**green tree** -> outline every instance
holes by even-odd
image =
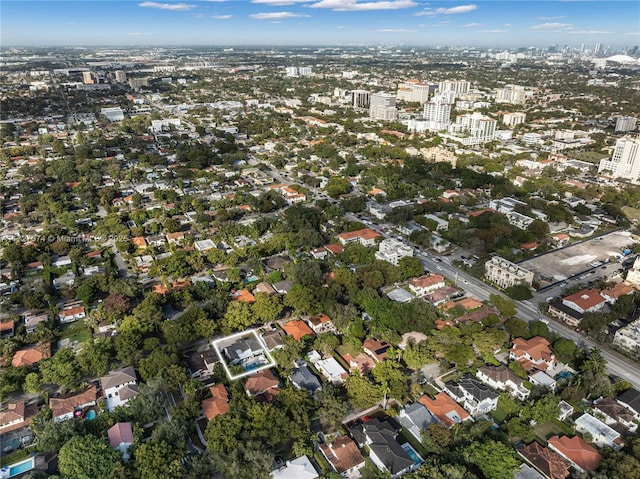
[[[41,379],[38,373],[33,372],[26,375],[23,387],[24,391],[29,394],[35,394],[41,391],[41,387],[42,383]]]
[[[336,198],[341,195],[348,193],[351,189],[351,185],[348,179],[335,176],[330,178],[326,185],[325,189],[328,195],[333,198]]]
[[[474,442],[464,450],[470,462],[474,463],[482,472],[487,479],[512,479],[520,463],[513,449],[500,442],[489,440],[485,442]]]
[[[402,370],[399,364],[394,361],[388,360],[377,363],[372,370],[372,374],[376,382],[381,385],[386,385],[388,388],[388,396],[400,400],[404,399],[408,393],[407,377]]]
[[[80,366],[77,362],[75,354],[71,348],[62,348],[52,358],[42,361],[39,364],[43,382],[57,384],[67,389],[73,389],[77,387],[82,377],[82,370]]]
[[[152,351],[148,357],[141,359],[139,367],[140,375],[145,382],[158,377],[171,366],[179,364],[179,359],[175,349],[167,347],[162,348],[157,348]]]
[[[135,452],[134,465],[137,475],[141,479],[161,479],[178,478],[182,477],[182,469],[180,461],[183,457],[185,452],[184,447],[180,447],[169,443],[165,441],[150,441],[140,445]]]
[[[420,276],[424,273],[424,269],[421,262],[419,258],[415,257],[402,257],[398,262],[398,264],[402,279],[406,279]]]
[[[251,305],[247,303],[239,301],[232,301],[228,306],[224,317],[224,321],[221,329],[224,334],[228,334],[234,331],[243,330],[257,322],[252,312]]]
[[[84,436],[74,436],[67,441],[60,449],[58,457],[58,467],[63,478],[83,479],[108,478],[120,463],[120,455],[118,451],[112,448],[103,440],[91,435]]]
[[[452,438],[450,430],[439,423],[433,423],[421,432],[421,436],[424,447],[430,452],[436,454],[442,454],[446,452],[451,444]]]
[[[319,402],[318,416],[323,427],[324,428],[339,428],[342,421],[346,418],[348,410],[348,405],[346,401],[341,398],[336,389],[330,386],[322,387],[324,388],[316,393],[316,398]]]
[[[345,386],[349,400],[353,408],[362,409],[369,407],[377,403],[383,399],[383,391],[381,387],[375,384],[366,377],[361,375],[352,373],[347,378]]]
[[[506,330],[512,338],[521,337],[528,338],[528,323],[518,318],[512,317],[506,321],[504,325]]]
[[[283,306],[279,295],[271,295],[264,293],[255,293],[255,302],[252,306],[253,314],[263,323],[274,322],[279,317],[283,310]]]
[[[516,315],[516,307],[514,303],[497,294],[490,294],[490,301],[498,310],[503,317],[510,318]]]

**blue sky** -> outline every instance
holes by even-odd
[[[394,44],[421,46],[452,45],[487,46],[546,46],[558,43],[592,48],[597,43],[619,47],[640,45],[640,1],[557,1],[519,0],[497,1],[480,0],[435,2],[419,0],[218,0],[99,1],[91,0],[63,1],[2,0],[0,41],[3,46],[122,45],[301,45]]]

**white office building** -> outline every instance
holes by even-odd
[[[364,90],[353,90],[351,92],[352,106],[355,108],[367,108],[370,106],[370,102],[371,92]]]
[[[393,121],[397,118],[396,100],[396,96],[388,93],[375,93],[370,96],[370,118],[385,121]]]
[[[455,123],[448,127],[450,135],[446,136],[456,141],[460,141],[464,146],[470,146],[477,145],[495,140],[495,135],[497,122],[496,120],[476,112],[476,113],[467,114],[458,116]]]
[[[526,114],[522,112],[515,112],[511,113],[505,113],[503,116],[503,124],[508,127],[511,128],[515,127],[516,125],[524,123],[526,120]]]
[[[398,86],[397,98],[404,101],[424,103],[428,100],[430,88],[429,84],[423,83],[417,80],[407,80],[403,85]]]
[[[505,88],[499,89],[496,92],[495,103],[524,104],[526,100],[526,91],[524,86],[512,85],[507,85]]]
[[[298,75],[298,68],[296,67],[286,67],[286,76],[289,77],[297,77]]]
[[[506,288],[514,286],[521,285],[530,287],[533,281],[534,273],[521,267],[516,264],[498,256],[495,256],[485,263],[485,277],[490,281],[496,284],[502,288]]]
[[[603,159],[600,163],[598,173],[602,173],[617,178],[627,179],[633,181],[638,181],[640,173],[640,138],[634,138],[626,137],[617,140],[611,159]]]
[[[438,96],[433,97],[432,101],[425,103],[424,108],[424,118],[427,122],[427,129],[431,131],[438,131],[447,129],[451,122],[450,118],[451,114],[451,104],[446,97],[438,95]]]
[[[301,76],[313,76],[313,72],[312,67],[299,67],[298,70],[298,75]]]
[[[375,259],[387,261],[396,266],[398,266],[399,260],[404,257],[413,257],[413,249],[401,242],[392,238],[388,238],[380,242],[378,251],[375,254]]]
[[[625,132],[634,130],[636,127],[636,118],[623,116],[617,118],[615,129],[616,132]]]
[[[470,90],[470,82],[462,80],[444,80],[446,81],[439,82],[438,89],[440,93],[447,91],[453,91],[457,96],[468,93]]]

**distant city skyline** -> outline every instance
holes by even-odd
[[[640,1],[493,1],[427,2],[420,0],[287,0],[129,1],[58,1],[4,0],[2,4],[1,35],[2,46],[119,46],[188,45],[226,46],[241,45],[313,45],[404,44],[410,46],[463,45],[485,47],[544,47],[555,44],[577,46],[592,50],[598,42],[605,48],[631,47],[640,43]]]

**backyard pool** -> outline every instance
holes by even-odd
[[[402,448],[413,461],[415,465],[421,464],[423,461],[416,451],[413,448],[409,443],[406,443],[401,446]]]
[[[31,457],[25,460],[3,468],[0,471],[0,476],[2,479],[14,477],[21,474],[31,470],[35,467],[35,461],[33,457]]]
[[[86,420],[90,421],[91,420],[95,419],[96,415],[96,414],[95,410],[92,409],[88,411],[86,415]]]

